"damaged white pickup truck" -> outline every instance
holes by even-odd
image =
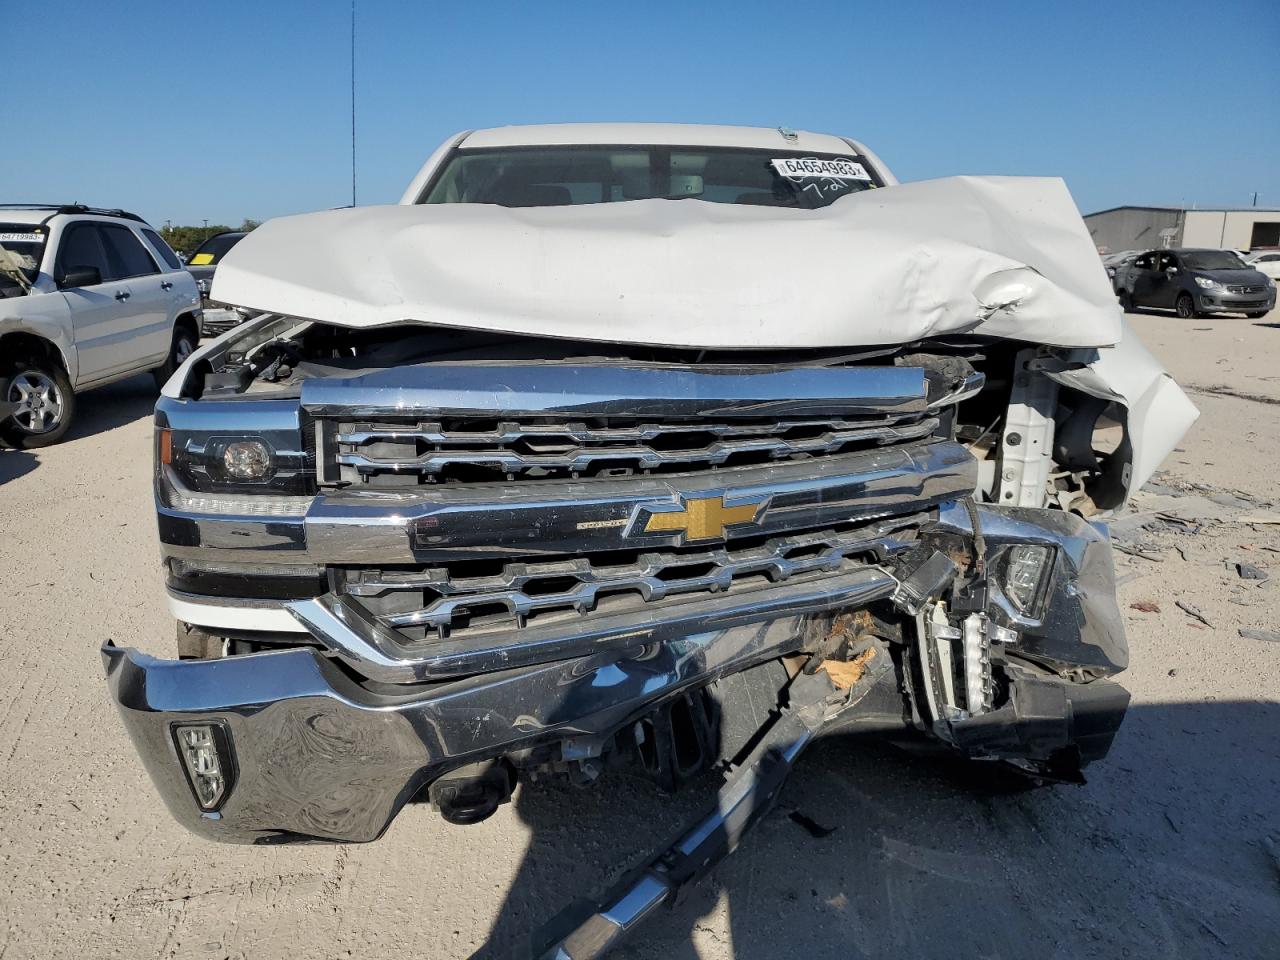
[[[108,643],[103,650],[111,691],[159,791],[178,820],[210,839],[257,843],[375,840],[408,801],[430,800],[454,823],[483,820],[522,782],[639,773],[674,791],[711,768],[726,777],[716,808],[557,948],[566,956],[595,955],[648,909],[712,866],[768,804],[797,754],[815,736],[848,731],[922,742],[1044,780],[1071,781],[1108,750],[1129,699],[1114,678],[1128,663],[1107,536],[1097,520],[1120,508],[1195,420],[1195,408],[1128,329],[1072,200],[1058,179],[960,178],[899,185],[876,156],[850,139],[783,130],[663,125],[581,125],[493,129],[455,136],[431,157],[398,204],[271,220],[241,242],[219,267],[215,298],[263,314],[198,351],[169,382],[156,411],[156,505],[180,660],[159,660]]]

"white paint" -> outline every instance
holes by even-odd
[[[170,595],[168,597],[168,607],[173,617],[182,622],[212,629],[273,631],[279,632],[306,633],[305,628],[282,606],[241,606],[215,603],[193,602]]]
[[[656,199],[576,206],[511,209],[483,204],[362,207],[277,219],[262,225],[225,256],[213,281],[212,300],[358,328],[408,322],[575,339],[712,348],[838,347],[889,344],[969,331],[1062,346],[1102,346],[1119,340],[1121,313],[1074,203],[1059,179],[966,177],[922,182],[844,196],[823,209],[806,210]]]

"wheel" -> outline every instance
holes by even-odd
[[[1135,309],[1132,293],[1123,289],[1118,292],[1119,301],[1122,308],[1125,312],[1133,312]]]
[[[1261,319],[1267,315],[1267,311],[1246,312],[1246,317],[1252,320]]]
[[[157,387],[161,388],[181,365],[196,349],[198,338],[194,331],[185,326],[179,326],[175,327],[169,356],[163,364],[152,371]]]
[[[35,448],[48,446],[58,442],[70,427],[75,412],[75,395],[68,377],[61,367],[44,359],[20,358],[11,364],[0,379],[8,381],[4,398],[13,409],[0,424],[0,436],[16,448]]]
[[[1191,294],[1183,292],[1178,296],[1175,305],[1175,310],[1178,317],[1185,319],[1193,319],[1202,315],[1196,310],[1194,300]]]

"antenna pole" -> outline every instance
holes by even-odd
[[[356,204],[356,91],[355,66],[356,0],[351,1],[351,48],[350,52],[351,62],[351,164],[352,168],[351,179],[351,204],[353,208]]]

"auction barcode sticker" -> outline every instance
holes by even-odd
[[[0,243],[7,242],[43,243],[45,240],[45,235],[38,233],[28,233],[8,232],[6,233],[0,233]]]
[[[784,158],[771,160],[772,165],[776,172],[789,178],[799,178],[818,177],[839,179],[868,181],[872,179],[863,166],[855,161],[839,159],[835,160],[827,160],[815,158]]]

